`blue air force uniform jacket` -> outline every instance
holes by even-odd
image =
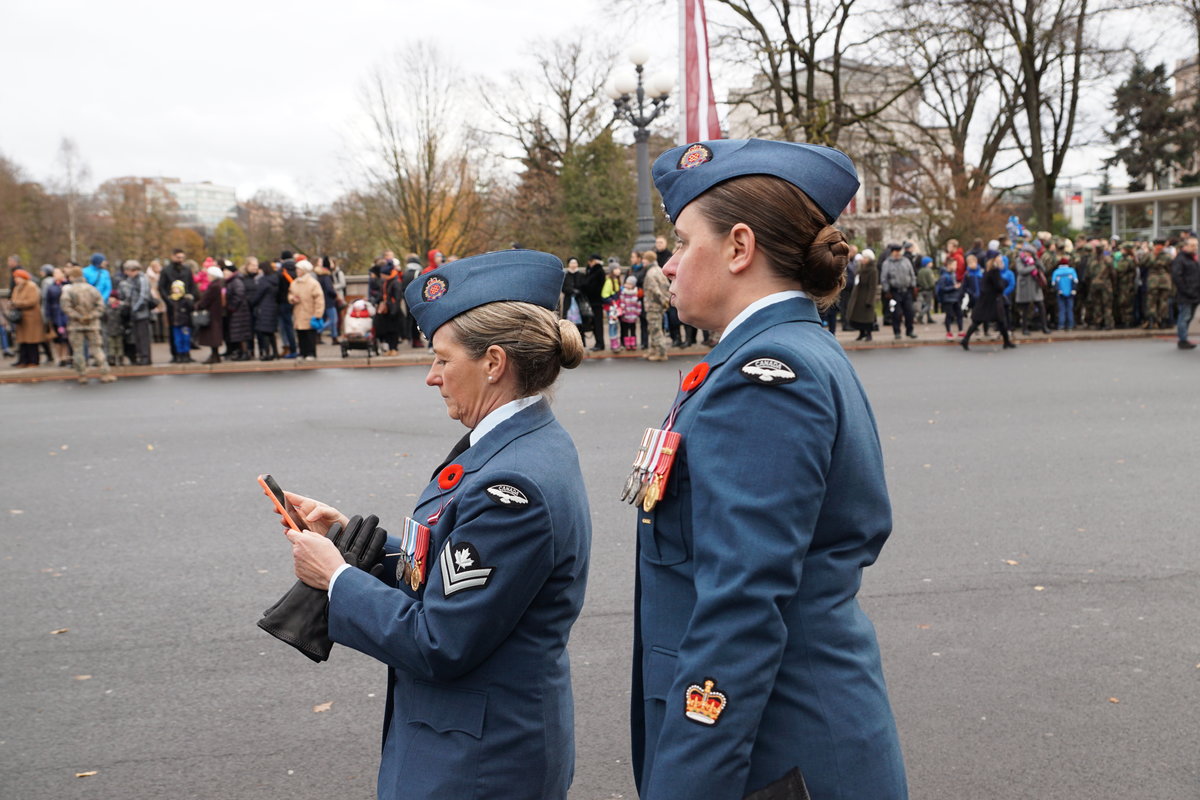
[[[415,593],[408,585],[395,588],[394,558],[388,558],[391,587],[359,569],[344,570],[332,589],[329,608],[330,638],[379,659],[390,668],[378,797],[411,800],[490,798],[541,800],[566,797],[574,769],[573,708],[567,645],[569,632],[582,607],[590,547],[590,517],[576,450],[544,399],[502,422],[456,459],[464,471],[456,486],[444,490],[436,479],[423,491],[412,517],[423,525],[440,508],[441,516],[431,528],[426,581]],[[387,553],[399,552],[399,539],[389,535]]]
[[[761,309],[739,325],[709,353],[707,379],[683,396],[675,427],[683,438],[662,500],[648,514],[638,507],[638,570],[632,710],[633,766],[642,800],[677,798],[738,800],[799,768],[814,800],[898,800],[907,797],[906,780],[874,631],[856,600],[862,569],[874,562],[892,526],[876,424],[862,386],[836,340],[822,329],[814,303],[795,297]]]

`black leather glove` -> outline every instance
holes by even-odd
[[[328,659],[333,643],[328,636],[328,593],[297,580],[284,596],[266,611],[258,626],[277,638],[291,645],[318,664]],[[327,534],[352,567],[363,569],[379,578],[385,568],[381,562],[382,550],[386,540],[386,531],[377,527],[378,517],[371,515],[364,519],[356,515],[350,519],[344,529],[338,522],[332,526]]]

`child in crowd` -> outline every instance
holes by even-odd
[[[190,355],[191,347],[191,335],[192,313],[194,306],[193,298],[185,292],[185,285],[180,279],[171,283],[168,303],[171,310],[171,318],[174,323],[171,327],[171,332],[177,355],[173,357],[173,363],[186,363],[194,361]]]
[[[936,283],[935,290],[937,298],[945,314],[946,339],[953,339],[952,324],[956,322],[959,337],[963,337],[963,314],[962,307],[963,285],[956,280],[956,264],[953,260],[948,258]]]
[[[620,326],[624,349],[632,351],[637,349],[637,324],[640,318],[642,306],[637,285],[637,278],[631,275],[626,278],[620,293],[618,303],[620,310]]]
[[[1068,259],[1064,257],[1052,274],[1050,280],[1056,290],[1058,297],[1058,329],[1062,331],[1071,330],[1075,328],[1074,305],[1077,285],[1079,281],[1077,272],[1070,264]]]

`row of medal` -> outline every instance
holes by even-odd
[[[646,428],[633,463],[633,468],[625,483],[621,500],[640,506],[648,513],[662,497],[681,439],[681,434],[665,429]]]
[[[430,535],[430,528],[417,522],[410,517],[405,517],[400,542],[401,551],[398,555],[396,578],[398,584],[408,584],[415,592],[427,577],[426,566]]]

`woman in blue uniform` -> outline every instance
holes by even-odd
[[[721,140],[676,147],[657,158],[652,171],[680,244],[665,268],[681,322],[723,332],[718,346],[685,378],[661,429],[647,431],[626,494],[638,503],[638,566],[632,712],[634,771],[641,799],[735,800],[773,786],[771,797],[802,797],[801,781],[817,800],[898,800],[907,796],[905,773],[873,628],[856,601],[862,569],[875,561],[892,525],[877,429],[865,392],[841,348],[821,327],[819,310],[838,296],[850,248],[832,223],[858,190],[856,171],[846,155],[826,147],[759,140]]]
[[[506,251],[463,259],[423,275],[411,284],[405,296],[422,330],[432,339],[435,361],[425,382],[441,393],[450,415],[471,429],[427,485],[410,517],[393,529],[385,548],[386,582],[346,564],[334,543],[324,535],[335,522],[348,523],[340,512],[309,498],[290,496],[315,532],[291,533],[297,577],[310,586],[329,590],[328,637],[381,660],[390,668],[378,797],[411,800],[457,798],[565,798],[574,768],[573,709],[566,640],[582,606],[590,546],[590,522],[585,489],[574,444],[552,415],[545,396],[561,368],[579,365],[584,349],[576,327],[554,316],[564,276],[559,259],[536,251]]]

